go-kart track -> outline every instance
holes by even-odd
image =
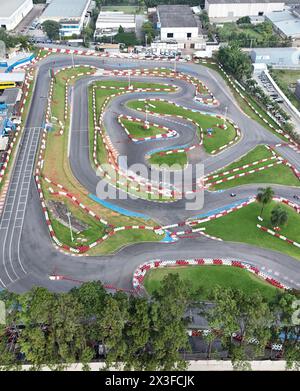
[[[51,240],[34,177],[34,166],[45,121],[45,114],[50,83],[49,68],[56,70],[72,65],[71,55],[53,54],[34,65],[38,68],[37,77],[31,105],[19,149],[11,175],[0,223],[0,287],[21,293],[35,286],[43,286],[56,291],[66,291],[80,281],[99,280],[106,284],[122,289],[132,289],[133,274],[138,266],[154,260],[209,258],[234,259],[250,264],[288,286],[300,289],[300,261],[282,253],[247,244],[213,240],[207,235],[178,235],[177,240],[171,243],[153,242],[132,244],[118,250],[113,255],[97,256],[77,256],[58,249]],[[164,147],[170,149],[195,144],[195,125],[185,119],[148,114],[148,121],[176,132],[176,136],[136,143],[133,139],[126,142],[118,141],[128,137],[118,122],[118,116],[127,116],[145,120],[145,113],[131,109],[126,104],[129,100],[150,99],[164,99],[193,110],[220,115],[228,108],[227,117],[237,125],[241,132],[241,138],[221,152],[214,155],[207,154],[199,146],[188,152],[189,161],[195,163],[200,162],[204,164],[205,175],[213,173],[238,159],[259,144],[275,146],[283,141],[242,112],[222,77],[215,71],[199,64],[187,63],[178,63],[177,70],[200,80],[209,88],[219,105],[208,105],[194,101],[195,87],[186,81],[167,77],[158,79],[150,76],[131,76],[134,82],[167,83],[179,87],[175,92],[135,92],[118,96],[111,100],[104,113],[104,125],[108,132],[114,147],[120,155],[128,157],[128,165],[145,162],[145,157],[149,152]],[[105,70],[163,67],[173,69],[174,64],[164,61],[152,61],[132,59],[121,59],[106,57],[102,59],[91,56],[74,56],[75,64],[93,66],[100,69],[94,75],[84,77],[75,82],[70,101],[71,111],[69,158],[72,173],[79,183],[91,194],[96,194],[96,187],[99,181],[89,155],[89,133],[88,86],[94,80],[119,80],[128,81],[127,77],[105,75]],[[114,206],[148,216],[162,227],[176,224],[198,215],[205,215],[227,209],[255,196],[259,184],[249,184],[218,192],[204,191],[204,207],[199,210],[185,210],[185,199],[169,202],[159,202],[143,199],[125,199],[107,200]],[[279,145],[274,150],[300,171],[300,157],[297,149]],[[276,196],[295,202],[293,196],[300,191],[294,187],[271,184]],[[181,222],[180,226],[169,228],[169,232],[189,231],[191,227]],[[48,278],[55,274],[66,277],[55,280]],[[233,200],[229,195],[233,192],[237,194]]]

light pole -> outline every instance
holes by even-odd
[[[131,78],[130,80],[131,74],[131,70],[129,70],[128,73],[128,89],[131,89]]]
[[[227,118],[227,114],[228,108],[226,105],[225,109],[225,113],[224,116],[223,125],[225,128],[225,122]]]
[[[71,221],[70,216],[71,218],[71,213],[69,211],[65,214],[67,214],[69,225],[71,240],[73,243],[74,239],[72,230]]]
[[[149,107],[146,103],[145,107],[145,111],[146,117],[145,124],[144,128],[147,129],[149,129],[148,114],[148,107]]]

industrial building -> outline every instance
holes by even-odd
[[[258,64],[265,64],[272,67],[277,68],[300,69],[300,49],[287,47],[285,48],[257,48],[251,51],[250,55],[253,63]]]
[[[0,6],[0,27],[8,31],[13,30],[22,20],[33,8],[33,0],[2,0]]]
[[[60,33],[62,37],[65,36],[80,35],[83,28],[89,22],[91,9],[91,0],[52,0],[50,4],[46,8],[38,20],[42,23],[47,20],[51,20],[60,23]]]
[[[300,7],[295,7],[294,9],[286,10],[279,12],[273,12],[266,14],[266,20],[268,20],[272,23],[275,30],[284,38],[290,37],[294,40],[300,40]]]
[[[262,16],[268,13],[275,11],[281,11],[284,9],[286,1],[284,0],[205,0],[205,9],[209,17],[214,21],[234,21],[241,17],[248,16]]]
[[[117,34],[120,26],[127,32],[135,32],[136,28],[136,24],[135,15],[131,14],[126,14],[122,12],[115,12],[100,12],[97,19],[96,24],[95,37],[108,36],[112,36]]]
[[[178,49],[200,49],[205,43],[201,30],[199,19],[197,20],[191,9],[188,5],[159,5],[157,8],[157,28],[160,32],[160,41],[163,42],[174,41],[178,43]]]

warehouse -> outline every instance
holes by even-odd
[[[59,22],[61,26],[60,31],[61,36],[66,36],[79,35],[89,19],[89,15],[88,12],[90,9],[91,0],[53,0],[47,7],[39,19],[40,23],[42,23],[47,20]]]
[[[100,37],[104,35],[109,36],[117,34],[120,26],[123,26],[124,31],[129,32],[135,32],[136,28],[136,24],[135,15],[131,14],[126,14],[122,12],[100,12],[97,19],[96,24],[96,28],[95,35]]]
[[[272,67],[282,69],[300,69],[300,49],[291,47],[284,48],[256,48],[251,51],[250,56],[253,63],[258,64],[265,64]]]
[[[283,11],[285,4],[285,0],[205,0],[205,9],[212,21],[234,21],[241,17],[248,16],[262,16],[269,12],[278,11]]]
[[[6,1],[1,1],[0,14],[0,27],[8,31],[13,30],[22,20],[33,8],[33,0],[8,0]]]

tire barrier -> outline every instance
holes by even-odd
[[[168,128],[164,126],[158,125],[154,123],[144,121],[138,118],[133,117],[124,115],[122,115],[122,114],[118,116],[118,122],[124,130],[129,138],[134,142],[148,141],[153,140],[161,139],[170,138],[177,136],[177,132]],[[148,126],[153,127],[164,130],[166,132],[157,135],[145,137],[141,137],[139,138],[132,136],[122,121],[122,119],[125,119],[133,123],[139,123],[144,125],[144,127]],[[147,130],[145,130],[145,133],[147,133]]]
[[[158,259],[152,260],[142,264],[134,271],[133,276],[132,283],[134,290],[138,292],[143,289],[143,282],[145,278],[147,272],[152,269],[169,267],[192,266],[228,266],[240,268],[248,271],[256,275],[275,287],[281,289],[289,290],[291,288],[286,285],[282,283],[268,275],[260,271],[257,267],[239,260],[230,259],[196,258],[197,259],[163,260]]]

